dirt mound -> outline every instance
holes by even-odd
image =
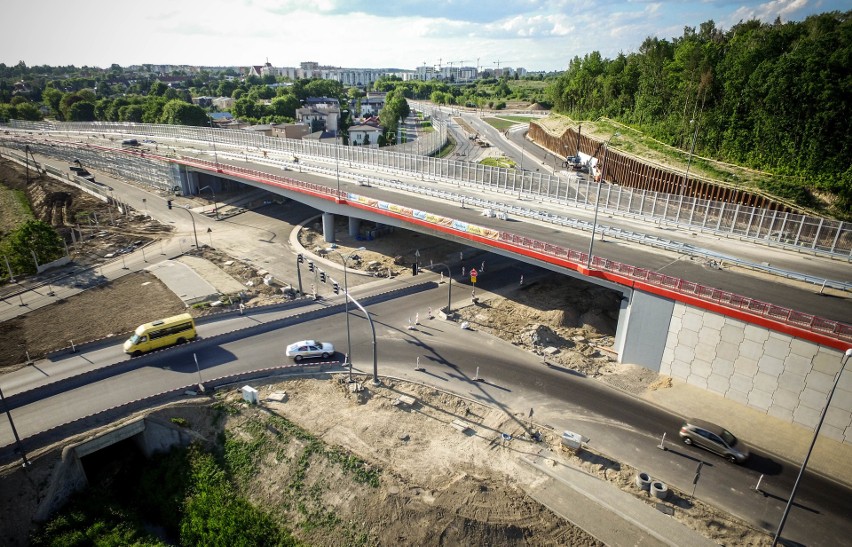
[[[460,310],[462,317],[474,327],[543,355],[551,362],[568,367],[591,376],[599,376],[612,373],[614,356],[603,353],[611,346],[617,322],[619,295],[610,290],[569,281],[555,276],[539,282],[531,283],[512,295],[511,300],[501,297],[483,297],[474,305]]]

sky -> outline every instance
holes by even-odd
[[[606,59],[636,51],[647,36],[669,39],[682,36],[684,27],[696,27],[710,19],[725,31],[742,20],[800,21],[815,13],[850,10],[850,0],[774,0],[766,1],[708,0],[604,0],[595,2],[572,0],[213,0],[11,0],[0,10],[5,20],[0,33],[0,63],[34,65],[107,67],[111,65],[158,64],[216,66],[246,66],[270,63],[276,67],[295,67],[307,60],[334,67],[414,69],[419,66],[523,67],[529,71],[563,71],[573,57],[599,51]]]

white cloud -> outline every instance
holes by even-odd
[[[693,0],[604,0],[593,5],[577,0],[396,0],[390,3],[367,0],[320,0],[314,4],[299,0],[147,0],[143,3],[93,0],[75,4],[62,0],[31,0],[4,4],[5,21],[38,21],[36,34],[33,25],[8,24],[0,35],[0,62],[13,65],[22,60],[28,64],[109,66],[147,63],[245,66],[269,61],[276,66],[293,66],[307,59],[334,66],[411,68],[448,59],[468,58],[467,64],[474,64],[477,57],[485,68],[502,58],[516,68],[562,70],[571,58],[597,50],[609,58],[623,51],[635,51],[647,36],[670,38],[681,35],[684,26],[697,26],[712,18],[720,28],[728,28],[742,19],[758,18],[769,23],[779,16],[784,20],[800,19],[820,11],[849,9],[847,0],[776,0],[760,3],[749,0]]]

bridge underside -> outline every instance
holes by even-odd
[[[358,209],[358,217],[351,214],[355,210],[351,207],[301,193],[249,181],[230,181],[266,190],[305,204],[322,211],[322,225],[324,240],[329,243],[335,242],[334,216],[348,217],[348,233],[357,235],[361,220],[391,226],[458,243],[465,246],[476,248],[568,276],[580,281],[604,287],[621,294],[621,304],[615,337],[614,349],[619,363],[634,364],[659,372],[665,346],[668,328],[674,306],[674,301],[601,279],[586,276],[574,270],[511,252],[504,249],[407,222],[377,213]]]

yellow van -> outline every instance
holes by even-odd
[[[193,318],[190,314],[186,313],[140,325],[133,334],[124,344],[123,350],[135,357],[149,351],[176,344],[181,344],[197,337]]]

